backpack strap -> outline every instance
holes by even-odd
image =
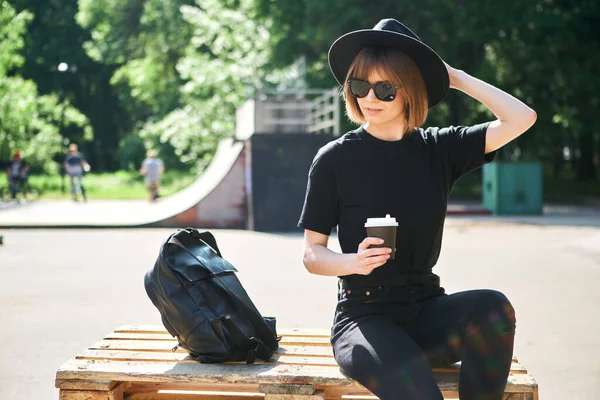
[[[241,308],[246,312],[246,315],[252,324],[257,330],[261,336],[271,338],[273,339],[272,350],[276,350],[278,346],[277,344],[281,338],[277,337],[276,332],[273,332],[269,325],[265,321],[258,311],[250,306],[234,292],[229,289],[219,278],[218,276],[214,276],[221,284],[224,289],[231,295],[231,299]]]
[[[260,339],[253,337],[248,338],[239,328],[231,318],[227,315],[222,317],[221,320],[223,324],[229,331],[239,348],[250,348],[245,355],[247,364],[251,364],[255,362],[256,356],[268,362],[273,353],[273,350],[267,347]]]
[[[200,232],[197,230],[189,227],[184,229],[192,238],[199,239],[210,247],[221,257],[222,257],[221,253],[217,245],[216,238],[208,231]]]

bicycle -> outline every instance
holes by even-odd
[[[23,182],[15,183],[15,194],[14,198],[10,187],[4,187],[0,188],[0,199],[5,202],[9,202],[14,200],[18,203],[22,200],[29,202],[35,201],[39,198],[41,193],[40,190],[33,186],[26,180]]]

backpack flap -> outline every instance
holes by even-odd
[[[236,268],[218,255],[216,251],[200,239],[189,236],[186,231],[181,231],[169,237],[171,238],[166,242],[184,251],[171,250],[171,246],[165,246],[165,258],[169,260],[171,267],[189,281],[195,281],[208,278],[212,276],[227,273],[237,272]]]

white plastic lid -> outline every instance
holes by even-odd
[[[365,222],[365,227],[369,227],[390,226],[398,226],[398,224],[395,218],[390,216],[388,213],[385,218],[368,218],[366,224]]]

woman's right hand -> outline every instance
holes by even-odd
[[[354,269],[354,274],[365,275],[370,274],[374,269],[383,265],[387,262],[390,257],[391,249],[389,248],[368,248],[373,245],[380,245],[384,243],[383,239],[372,237],[367,237],[359,244],[357,253],[356,254],[356,261]]]

